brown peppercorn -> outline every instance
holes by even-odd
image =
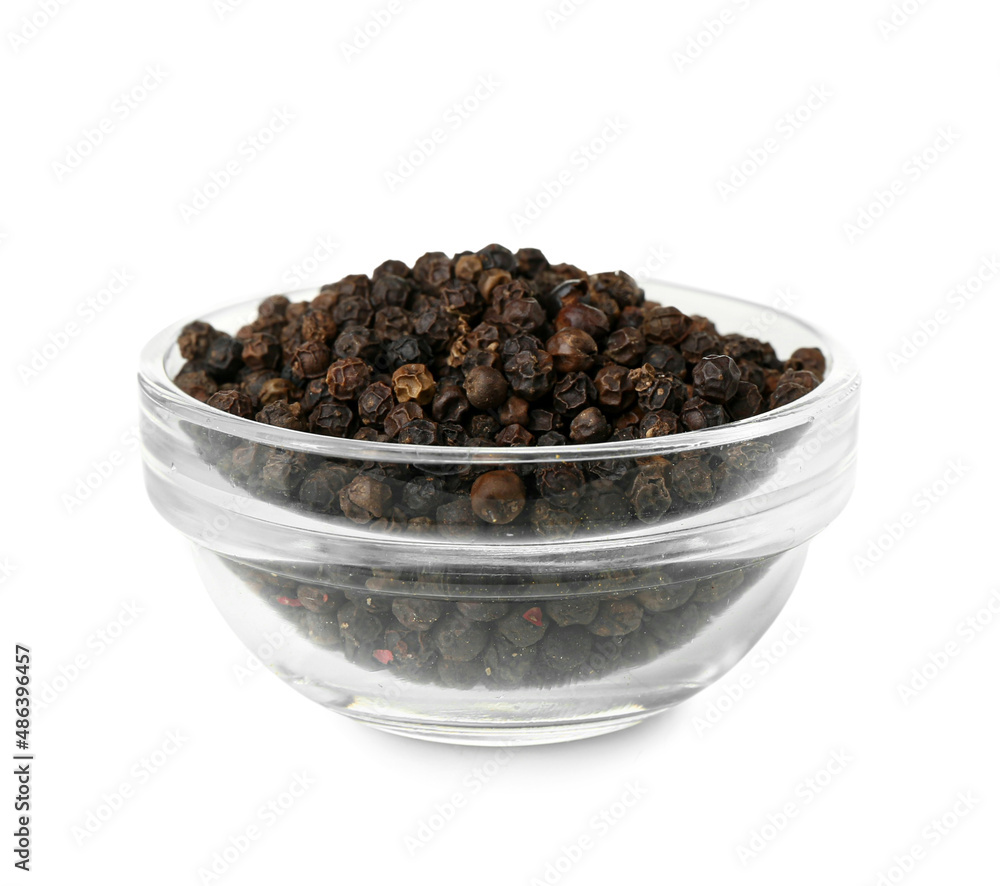
[[[366,387],[358,397],[358,412],[362,422],[366,425],[381,425],[394,404],[392,391],[388,384],[381,382],[374,382]]]
[[[785,370],[805,370],[814,373],[820,381],[824,378],[826,368],[826,361],[823,352],[817,348],[798,348],[785,363]]]
[[[508,391],[508,381],[500,371],[489,366],[476,366],[469,371],[464,381],[464,389],[469,401],[475,408],[485,410],[496,409],[506,400]]]
[[[791,382],[799,385],[811,391],[821,384],[821,380],[814,372],[806,370],[790,370],[783,372],[778,381],[779,385],[785,383]]]
[[[491,268],[483,271],[478,277],[477,284],[481,294],[487,299],[491,297],[493,290],[498,286],[511,282],[512,278],[510,272],[497,268]]]
[[[207,401],[207,405],[214,408],[238,417],[250,419],[254,418],[254,410],[251,398],[242,392],[234,390],[227,390],[214,393]]]
[[[344,358],[336,361],[330,365],[326,375],[327,383],[332,397],[337,400],[344,401],[354,400],[370,384],[371,370],[365,361],[359,358]]]
[[[341,329],[352,326],[368,327],[371,323],[374,315],[374,309],[367,294],[353,294],[340,297],[332,310],[332,315],[337,325]]]
[[[592,291],[596,293],[607,294],[622,308],[641,305],[644,299],[644,292],[633,277],[621,270],[614,272],[605,272],[591,275],[589,281]]]
[[[360,474],[339,492],[341,509],[348,518],[355,522],[363,524],[384,516],[391,511],[392,492],[389,486],[367,475]]]
[[[501,430],[495,438],[495,442],[502,446],[530,446],[534,441],[534,435],[521,425],[516,423],[508,425]]]
[[[492,440],[501,429],[499,421],[492,415],[480,413],[472,417],[468,426],[468,432],[471,437]]]
[[[629,367],[634,367],[639,365],[647,346],[643,333],[638,329],[630,327],[621,327],[610,334],[605,344],[604,355],[616,363]]]
[[[432,402],[431,411],[432,417],[439,422],[461,422],[470,409],[470,403],[462,387],[456,383],[450,383],[439,386]]]
[[[635,389],[628,370],[624,365],[614,364],[603,367],[596,373],[594,380],[598,403],[608,412],[614,414],[624,411],[631,407],[636,401]]]
[[[629,373],[638,394],[638,404],[643,410],[650,411],[664,410],[679,413],[687,396],[687,388],[680,379],[666,373],[655,371],[651,374],[647,371],[647,365],[638,370],[633,370]]]
[[[384,342],[393,341],[405,335],[412,333],[413,329],[412,317],[407,310],[397,306],[387,306],[377,311],[374,319],[373,330],[378,339]]]
[[[272,369],[279,365],[281,357],[281,347],[278,339],[272,335],[264,333],[255,333],[245,341],[242,352],[242,358],[245,365],[251,370],[260,369]]]
[[[584,372],[574,372],[566,375],[558,381],[553,389],[553,408],[559,413],[566,416],[574,415],[593,403],[597,402],[597,391],[595,383]]]
[[[381,349],[381,341],[373,330],[358,326],[352,326],[342,331],[336,338],[333,345],[333,353],[338,359],[357,358],[370,362],[375,359]]]
[[[259,399],[261,406],[266,406],[281,400],[286,400],[290,402],[296,400],[300,392],[298,388],[290,381],[284,378],[276,377],[265,381],[260,387]]]
[[[499,410],[498,415],[501,425],[506,426],[515,424],[527,426],[530,414],[530,406],[528,402],[522,398],[514,396],[510,398],[502,404]]]
[[[789,404],[803,397],[810,391],[802,385],[792,382],[782,382],[777,387],[769,400],[769,405],[772,410]]]
[[[401,430],[410,422],[425,417],[422,409],[414,400],[395,405],[389,410],[384,419],[384,430],[389,439],[397,437]]]
[[[429,404],[433,399],[436,389],[436,383],[433,376],[425,364],[411,363],[400,367],[392,374],[392,385],[395,396],[400,403],[413,401],[420,405]]]
[[[504,363],[504,371],[510,386],[516,394],[531,402],[539,399],[551,390],[557,379],[552,358],[546,351],[521,350]]]
[[[178,345],[181,355],[187,360],[196,360],[204,358],[211,344],[220,334],[208,322],[196,321],[185,325],[178,339]]]
[[[471,495],[472,508],[477,517],[487,523],[502,525],[510,523],[520,515],[526,504],[526,491],[523,481],[515,472],[507,470],[495,470],[481,475],[472,486]]]
[[[670,476],[671,487],[678,496],[686,501],[693,503],[707,503],[713,499],[716,491],[711,469],[698,458],[694,457],[679,458],[672,468]]]
[[[684,402],[680,413],[682,422],[688,430],[695,431],[722,425],[729,421],[729,415],[721,404],[712,403],[699,397],[694,397]]]
[[[430,446],[438,442],[438,426],[435,422],[424,419],[416,419],[403,426],[398,435],[397,442],[404,445],[419,445]]]
[[[587,371],[593,364],[594,356],[597,352],[597,345],[591,336],[583,330],[572,327],[566,327],[556,332],[546,343],[546,350],[553,358],[554,366],[557,372],[568,372]]]
[[[572,440],[577,443],[599,443],[607,439],[611,433],[611,428],[602,412],[596,407],[589,407],[578,414],[570,424],[569,435]]]
[[[314,379],[324,376],[330,364],[331,352],[324,342],[318,339],[307,341],[294,350],[291,357],[290,363],[293,374],[301,379]]]
[[[693,364],[698,362],[704,357],[711,354],[719,354],[722,350],[722,341],[718,336],[710,332],[699,329],[692,328],[688,335],[682,340],[679,346],[682,355],[687,362]]]
[[[564,306],[558,313],[555,319],[555,326],[558,331],[567,328],[577,328],[587,333],[596,342],[604,339],[610,331],[610,324],[607,316],[603,311],[583,303],[572,303]]]
[[[586,485],[586,479],[584,473],[579,466],[571,463],[554,463],[540,466],[535,471],[535,479],[538,490],[553,506],[565,510],[571,510],[578,505]]]
[[[258,307],[258,317],[265,320],[276,319],[285,319],[291,301],[285,295],[279,294],[265,298]]]
[[[672,498],[666,477],[661,471],[654,468],[642,468],[635,476],[628,496],[637,518],[644,523],[654,523],[660,520],[669,510],[672,504]]]
[[[317,340],[325,343],[333,340],[337,333],[337,326],[331,314],[326,311],[311,309],[303,315],[301,323],[301,333],[304,340]]]
[[[680,428],[678,416],[672,412],[664,410],[657,410],[646,414],[639,423],[639,435],[645,438],[658,437],[676,434]]]
[[[731,357],[724,355],[712,355],[705,357],[695,365],[692,371],[692,381],[696,395],[712,402],[723,403],[727,402],[735,396],[741,379],[740,369]]]
[[[447,255],[441,252],[427,252],[414,263],[412,274],[414,278],[421,287],[428,291],[434,291],[448,282],[452,276],[452,261]]]
[[[662,307],[656,306],[648,313],[642,328],[642,332],[648,343],[662,345],[674,345],[682,341],[688,333],[691,326],[691,318],[686,315],[675,307],[669,306]]]
[[[456,258],[454,268],[454,274],[455,278],[465,281],[473,281],[483,270],[483,263],[481,258],[473,253],[470,253]]]
[[[218,385],[212,377],[205,371],[180,373],[174,380],[174,384],[185,393],[202,402],[206,402],[219,390]]]
[[[355,429],[355,417],[349,406],[329,400],[319,404],[309,416],[309,430],[315,433],[336,437],[348,437]]]
[[[726,410],[735,422],[759,414],[763,408],[763,398],[758,388],[754,385],[745,381],[741,381],[738,386],[737,393],[726,405]]]
[[[290,403],[284,399],[267,404],[257,415],[255,420],[260,423],[285,429],[303,431],[307,429],[306,423],[303,418],[300,403]]]

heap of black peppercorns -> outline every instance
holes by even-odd
[[[322,288],[315,299],[293,303],[281,294],[263,300],[256,319],[231,336],[201,321],[186,325],[177,344],[186,363],[174,380],[184,392],[228,414],[287,429],[375,442],[462,447],[554,446],[635,440],[715,427],[791,403],[821,384],[826,360],[817,348],[801,348],[783,362],[768,343],[738,334],[721,334],[709,319],[647,301],[636,281],[622,271],[589,275],[572,264],[551,264],[537,248],[512,251],[495,244],[476,252],[425,254],[412,266],[387,260],[369,275],[352,275]],[[762,482],[775,463],[771,444],[761,440],[655,460],[562,462],[483,472],[466,463],[447,466],[356,463],[274,448],[202,432],[203,455],[234,482],[265,498],[389,531],[440,531],[460,538],[492,527],[561,539],[579,532],[652,522],[735,495]]]

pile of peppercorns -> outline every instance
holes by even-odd
[[[822,383],[826,360],[817,348],[801,348],[783,362],[768,343],[738,334],[721,334],[709,319],[647,301],[636,281],[622,271],[590,275],[570,264],[550,264],[538,249],[509,250],[495,243],[477,252],[425,254],[412,266],[387,260],[369,275],[352,275],[322,288],[313,300],[294,303],[281,294],[262,301],[257,319],[230,336],[201,321],[186,325],[177,344],[186,362],[174,381],[187,394],[232,415],[282,428],[375,442],[464,447],[554,446],[635,440],[715,427],[791,403]],[[221,434],[201,433],[202,455],[234,482],[259,496],[386,531],[438,531],[458,539],[500,528],[559,539],[581,532],[649,523],[737,495],[762,482],[775,463],[773,447],[767,440],[687,453],[673,458],[548,463],[485,471],[469,465],[365,464],[258,445]]]
[[[608,571],[584,586],[578,581],[571,583],[564,598],[531,600],[474,599],[407,596],[418,590],[439,593],[448,583],[432,577],[402,583],[400,571],[350,570],[313,584],[224,558],[225,565],[314,645],[342,653],[349,662],[368,670],[390,670],[405,679],[439,684],[451,688],[470,688],[481,685],[499,689],[550,686],[570,681],[596,679],[622,668],[645,664],[692,641],[718,613],[729,607],[763,577],[773,561],[763,560],[712,568],[704,576],[667,581],[660,571]],[[626,590],[594,592],[594,587]]]

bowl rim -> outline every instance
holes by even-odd
[[[819,386],[797,401],[759,415],[698,432],[687,431],[669,436],[599,443],[538,447],[451,447],[356,440],[270,426],[219,411],[179,390],[166,370],[166,361],[184,325],[247,306],[249,314],[265,296],[226,304],[173,324],[160,331],[141,349],[139,383],[143,393],[184,421],[257,444],[332,458],[397,463],[436,464],[504,464],[562,461],[596,461],[644,457],[747,442],[812,422],[858,392],[861,374],[852,356],[839,342],[791,313],[740,298],[661,280],[643,280],[643,287],[707,297],[765,310],[796,325],[812,336],[827,358],[827,376]],[[319,292],[318,286],[284,293],[294,301],[314,298]]]

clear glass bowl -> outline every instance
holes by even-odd
[[[777,617],[797,581],[810,540],[842,510],[853,488],[860,379],[851,357],[835,342],[793,317],[742,300],[651,282],[647,297],[713,319],[723,333],[753,327],[784,356],[802,346],[819,346],[827,356],[827,379],[804,398],[771,412],[703,432],[583,446],[509,448],[431,447],[330,438],[260,424],[216,411],[182,393],[171,381],[183,362],[175,343],[183,322],[157,336],[144,350],[140,376],[144,470],[149,495],[160,514],[193,542],[201,574],[216,605],[249,650],[270,649],[266,664],[293,688],[329,708],[390,732],[436,740],[484,744],[542,743],[590,736],[626,727],[682,701],[718,679],[746,654]],[[524,513],[507,525],[486,524],[469,509],[469,487],[480,474],[499,469],[558,472],[548,500],[530,492]],[[626,496],[639,471],[662,477],[673,502],[665,513],[634,515]],[[231,333],[256,315],[257,299],[199,318]],[[383,517],[363,523],[344,515],[355,493],[372,496],[384,502]],[[318,293],[304,290],[292,299],[310,299]]]

